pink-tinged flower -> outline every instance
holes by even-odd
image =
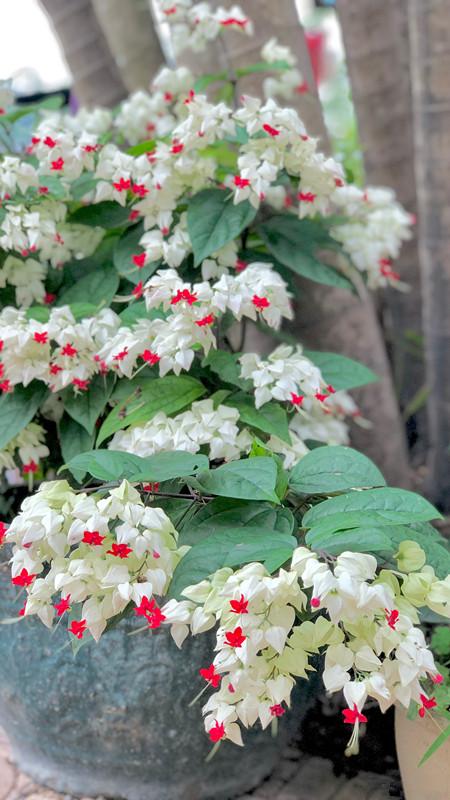
[[[243,30],[244,30],[248,23],[248,18],[240,19],[234,17],[230,17],[223,20],[221,20],[220,24],[225,27],[230,27],[235,26]]]
[[[240,259],[236,259],[235,266],[236,272],[240,273],[241,272],[245,270],[248,265],[248,262],[246,262]]]
[[[54,607],[56,611],[58,616],[60,617],[66,612],[70,611],[70,601],[71,597],[70,594],[66,597],[61,599],[59,602],[54,604]]]
[[[30,574],[24,567],[19,574],[12,579],[12,584],[16,586],[25,587],[30,586],[33,582],[37,576],[36,574]]]
[[[136,616],[146,616],[151,610],[151,601],[147,596],[143,596],[139,605],[136,606],[135,611]]]
[[[145,595],[141,601],[140,605],[135,608],[135,614],[138,616],[144,616],[147,620],[150,629],[157,629],[166,618],[157,604],[154,599],[150,600]]]
[[[442,684],[444,679],[442,674],[438,673],[432,676],[431,675],[431,679],[434,684],[438,685]]]
[[[171,300],[171,305],[175,305],[182,301],[184,301],[191,305],[199,299],[195,293],[191,293],[187,288],[183,290],[178,290],[176,294]]]
[[[50,293],[46,293],[44,296],[44,303],[47,305],[51,305],[56,299],[56,294]]]
[[[54,161],[51,162],[51,170],[56,171],[61,171],[64,167],[64,158],[60,157]]]
[[[71,357],[73,357],[78,354],[78,350],[69,343],[68,343],[63,347],[61,349],[61,355]]]
[[[46,332],[34,332],[33,337],[34,341],[41,344],[46,344],[48,341],[48,333]]]
[[[214,314],[213,315],[212,313],[199,320],[196,320],[195,323],[198,327],[202,327],[206,326],[211,325],[213,324],[215,319]]]
[[[435,697],[427,698],[424,694],[420,694],[420,699],[422,704],[418,711],[420,718],[424,718],[427,710],[431,710],[437,706],[437,703]]]
[[[280,131],[268,124],[265,124],[262,126],[264,131],[270,135],[271,137],[275,137],[279,135]]]
[[[301,201],[302,202],[309,203],[313,203],[317,195],[311,192],[299,192],[297,195],[297,199]]]
[[[392,261],[388,258],[382,258],[378,261],[380,268],[380,274],[385,277],[396,281],[400,280],[400,276],[397,272],[392,269]]]
[[[149,482],[151,483],[144,484],[142,488],[144,489],[142,490],[149,492],[156,493],[158,492],[160,487],[160,483],[158,482]]]
[[[180,142],[176,139],[175,138],[172,142],[171,153],[174,154],[178,154],[182,152],[184,148],[184,144]]]
[[[307,82],[308,81],[302,81],[295,89],[295,91],[300,94],[304,94],[308,92],[309,90],[309,86]]]
[[[143,268],[145,264],[146,258],[146,253],[144,252],[140,254],[138,254],[132,255],[132,261],[135,266],[139,269]]]
[[[170,92],[166,91],[164,94],[164,101],[168,103],[172,102],[174,98],[173,94]]]
[[[255,294],[252,299],[252,303],[256,308],[258,311],[262,311],[270,306],[270,301],[265,297],[261,297]]]
[[[160,356],[159,356],[155,353],[154,353],[150,350],[145,350],[140,356],[144,361],[153,365],[157,364],[160,360]]]
[[[26,612],[26,608],[27,602],[26,600],[25,602],[21,609],[19,610],[18,615],[20,617],[24,617]]]
[[[315,395],[315,397],[318,401],[323,402],[326,400],[329,395],[317,392]]]
[[[248,613],[248,605],[249,601],[245,599],[244,595],[241,593],[239,600],[231,600],[229,601],[232,612],[238,614],[244,614]]]
[[[50,374],[55,375],[62,371],[62,367],[61,367],[56,364],[50,364],[49,366]]]
[[[128,349],[126,346],[124,349],[113,356],[113,360],[115,361],[119,361],[119,362],[125,359],[128,354]]]
[[[183,102],[183,103],[187,105],[191,103],[194,99],[195,98],[195,94],[194,90],[191,89],[187,97]]]
[[[33,460],[32,460],[26,464],[23,465],[23,473],[26,474],[34,474],[38,471],[38,467],[37,463]]]
[[[291,392],[291,403],[295,406],[299,406],[303,403],[304,397],[293,392]]]
[[[131,188],[133,193],[134,194],[142,198],[143,198],[148,194],[149,190],[149,189],[143,184],[134,183]]]
[[[74,620],[67,630],[80,640],[83,638],[84,633],[86,629],[86,621],[87,620],[83,619],[79,621]]]
[[[359,711],[355,703],[353,709],[347,708],[342,711],[343,717],[343,722],[346,724],[350,724],[354,725],[356,722],[367,723],[367,717],[361,713]]]
[[[40,186],[38,190],[38,193],[42,195],[47,195],[49,192],[49,188],[46,186]]]
[[[341,178],[335,177],[334,182],[335,180],[335,185],[337,188],[341,188],[345,185],[344,182]]]
[[[43,140],[43,144],[52,149],[56,146],[57,142],[52,137],[48,136]],[[36,144],[39,140],[38,138],[36,141],[33,137],[32,142]]]
[[[141,298],[143,293],[143,283],[141,280],[135,287],[132,291],[132,295],[137,299]]]
[[[8,529],[6,524],[2,521],[0,521],[0,546],[4,543],[6,535],[7,529]]]
[[[225,728],[223,723],[220,724],[216,721],[213,727],[210,728],[209,732],[209,737],[212,742],[215,743],[221,740],[225,735]]]
[[[149,122],[146,125],[146,130],[150,133],[154,133],[156,129],[155,123]]]
[[[321,601],[319,597],[314,596],[314,597],[311,598],[311,600],[310,604],[312,608],[319,608],[321,604]]]
[[[213,663],[207,668],[200,668],[199,673],[213,688],[217,688],[220,684],[222,677],[219,673],[216,672]]]
[[[391,611],[387,609],[385,609],[386,622],[391,629],[395,630],[396,624],[398,622],[399,616],[399,611],[395,609]]]
[[[99,535],[101,534],[97,531],[91,531],[85,530],[83,533],[82,543],[83,542],[93,546],[101,546],[106,536]]]
[[[140,214],[140,212],[136,209],[134,209],[130,211],[128,218],[129,221],[134,221],[139,218]]]
[[[118,182],[113,182],[113,187],[115,190],[120,192],[129,190],[131,187],[131,180],[129,179],[124,179],[122,176]]]
[[[275,717],[280,717],[284,715],[286,711],[281,704],[275,704],[269,708],[270,714]]]
[[[235,690],[234,686],[230,683],[229,683],[227,688],[230,693],[234,694],[236,690]]]
[[[127,558],[129,554],[133,552],[132,548],[129,547],[125,544],[121,544],[113,543],[110,550],[106,551],[107,553],[122,559]]]
[[[10,379],[3,380],[5,381],[0,382],[0,391],[4,393],[7,393],[13,391],[13,389],[10,383]]]
[[[167,16],[168,16],[172,15],[176,13],[177,9],[176,5],[173,6],[167,9],[165,9],[163,13]]]
[[[72,381],[72,385],[78,389],[80,391],[87,391],[89,386],[90,382],[88,379],[84,379],[74,378]]]
[[[225,635],[225,643],[232,647],[238,648],[242,646],[247,637],[242,633],[242,628],[239,626],[232,631],[227,632]]]
[[[250,184],[250,180],[242,177],[238,175],[235,175],[233,179],[234,185],[239,188],[244,188],[249,186]]]
[[[32,145],[36,145],[37,144],[41,141],[40,137],[34,136],[33,136],[31,140]]]

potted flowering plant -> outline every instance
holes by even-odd
[[[422,606],[448,617],[450,556],[446,543],[428,522],[440,514],[417,494],[386,486],[382,473],[368,458],[348,447],[348,420],[362,421],[348,390],[377,378],[364,366],[342,356],[310,351],[282,340],[281,323],[293,317],[293,275],[352,290],[355,273],[373,287],[399,283],[391,264],[413,222],[388,190],[347,186],[340,164],[323,156],[294,110],[245,96],[237,109],[207,99],[187,69],[163,70],[153,83],[153,92],[133,95],[113,114],[101,109],[71,117],[58,111],[34,110],[25,154],[5,154],[0,162],[2,267],[0,440],[6,512],[15,518],[1,527],[1,537],[13,549],[4,606],[18,624],[4,627],[1,708],[18,758],[30,773],[63,790],[139,797],[229,797],[256,784],[271,768],[278,752],[266,735],[257,732],[237,763],[231,744],[242,745],[242,729],[277,727],[289,708],[295,682],[307,687],[319,656],[324,663],[323,681],[328,692],[345,691],[344,722],[352,727],[348,750],[356,753],[366,697],[375,697],[383,710],[393,704],[432,703],[421,682],[438,678],[438,670],[417,624]],[[239,10],[210,12],[201,4],[205,24],[194,27],[200,41],[232,26],[248,33],[251,24]],[[188,709],[191,675],[209,695],[203,707],[206,746],[221,752],[205,770],[194,708]],[[273,332],[282,342],[267,356],[243,351],[246,323]],[[276,71],[271,85],[287,91],[295,71],[291,60],[273,59],[274,44],[263,52],[264,69]],[[3,140],[14,144],[24,129],[23,112],[12,108],[2,117]],[[66,635],[79,657],[71,664],[63,641]],[[36,617],[55,633],[51,638],[42,626],[30,623]]]

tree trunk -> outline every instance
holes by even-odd
[[[428,488],[429,496],[445,510],[450,510],[450,239],[450,83],[448,78],[450,67],[450,0],[409,0],[412,80],[415,116],[416,148],[416,170],[420,231],[419,237],[422,275],[424,326],[427,381],[430,392],[428,402],[428,421],[430,438]]]
[[[155,30],[148,0],[132,0],[128,2],[121,0],[91,0],[94,11],[115,60],[123,81],[128,91],[132,92],[138,89],[147,89],[160,66],[165,62],[158,35]]]
[[[346,59],[364,157],[365,173],[369,184],[389,186],[395,190],[400,201],[411,213],[415,213],[417,204],[414,169],[414,146],[411,86],[409,65],[408,0],[357,0],[338,0],[337,5],[346,52]],[[411,335],[420,336],[422,328],[420,296],[421,288],[417,238],[403,245],[396,267],[411,289],[407,294],[388,290],[380,296],[392,356],[396,388],[404,408],[424,385],[425,373],[423,359],[411,355]],[[425,413],[415,415],[416,435],[423,434]]]
[[[296,319],[291,329],[298,338],[316,349],[334,351],[359,359],[373,369],[380,377],[380,381],[372,386],[360,390],[357,398],[363,413],[373,424],[373,432],[367,432],[354,426],[352,441],[371,457],[380,466],[390,483],[400,486],[409,486],[409,474],[405,438],[381,329],[375,313],[372,299],[366,292],[361,299],[346,292],[299,279],[296,301]],[[293,0],[279,0],[274,14],[274,0],[246,0],[242,7],[255,24],[255,36],[249,39],[239,34],[225,33],[229,58],[234,68],[259,61],[261,46],[274,35],[283,44],[290,46],[298,59],[300,68],[311,89],[307,96],[299,96],[290,104],[295,106],[310,133],[320,138],[322,150],[329,150],[328,137],[313,77],[303,30],[300,24]],[[224,68],[223,55],[215,43],[203,56],[200,64],[197,54],[184,51],[181,60],[197,72],[215,72]],[[264,75],[257,73],[239,80],[239,91],[261,95]],[[268,348],[253,334],[245,341],[248,349]],[[222,5],[219,1],[211,5]]]
[[[65,57],[73,76],[73,90],[80,104],[88,106],[113,106],[127,95],[126,89],[93,11],[89,0],[39,0],[49,17],[56,36],[60,43]]]

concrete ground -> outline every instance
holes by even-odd
[[[301,754],[294,748],[288,748],[284,756],[273,775],[252,793],[242,796],[235,800],[389,800],[391,779],[374,773],[362,772],[350,780],[343,776],[337,777],[333,774],[331,761],[319,757]],[[58,794],[45,787],[36,785],[33,781],[15,767],[11,760],[9,744],[5,732],[0,727],[0,800],[72,800],[72,796]]]

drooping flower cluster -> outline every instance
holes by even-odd
[[[68,629],[72,635],[82,639],[85,629],[98,641],[109,619],[122,612],[132,600],[152,627],[163,618],[154,597],[164,595],[175,567],[186,548],[177,548],[177,532],[162,509],[144,504],[138,492],[126,481],[102,497],[74,492],[66,481],[43,483],[38,492],[24,501],[22,510],[9,527],[5,540],[14,544],[12,560],[12,585],[26,589],[26,599],[21,616],[37,615],[46,626],[51,627],[54,620],[71,609],[79,609],[79,618],[72,621]]]
[[[206,729],[213,743],[225,738],[242,745],[239,722],[247,729],[259,720],[263,728],[287,710],[296,677],[307,678],[311,656],[319,653],[325,656],[324,684],[329,693],[343,690],[348,707],[344,712],[344,722],[354,725],[348,752],[357,752],[359,722],[367,721],[362,712],[367,697],[373,697],[384,711],[396,701],[408,707],[412,699],[427,709],[432,707],[432,700],[427,697],[421,683],[429,677],[439,683],[440,677],[421,630],[413,625],[417,618],[416,606],[426,605],[450,616],[450,582],[438,580],[430,567],[410,575],[384,570],[377,576],[377,561],[372,555],[344,551],[332,564],[303,546],[294,551],[289,571],[281,569],[276,576],[270,576],[262,564],[254,563],[235,571],[225,568],[217,571],[213,577],[183,591],[185,601],[170,600],[162,609],[166,624],[171,625],[173,636],[179,647],[189,631],[195,635],[218,625],[214,660],[199,672],[211,688],[216,689],[203,708]],[[421,583],[420,600],[410,586]],[[307,609],[311,619],[299,622],[300,611],[304,620]]]
[[[177,55],[189,46],[194,52],[203,51],[208,43],[216,39],[222,32],[230,29],[249,35],[253,34],[253,24],[237,4],[229,8],[220,7],[213,9],[208,2],[202,2],[196,3],[191,0],[183,0],[172,2],[168,0],[158,0],[157,6],[164,21],[170,24],[171,32],[171,43]]]
[[[4,449],[0,451],[0,474],[4,470],[14,470],[20,465],[22,471],[24,475],[33,475],[38,471],[39,465],[41,460],[49,455],[49,448],[44,444],[45,438],[45,430],[39,425],[32,422],[27,425],[20,433],[8,442]]]

